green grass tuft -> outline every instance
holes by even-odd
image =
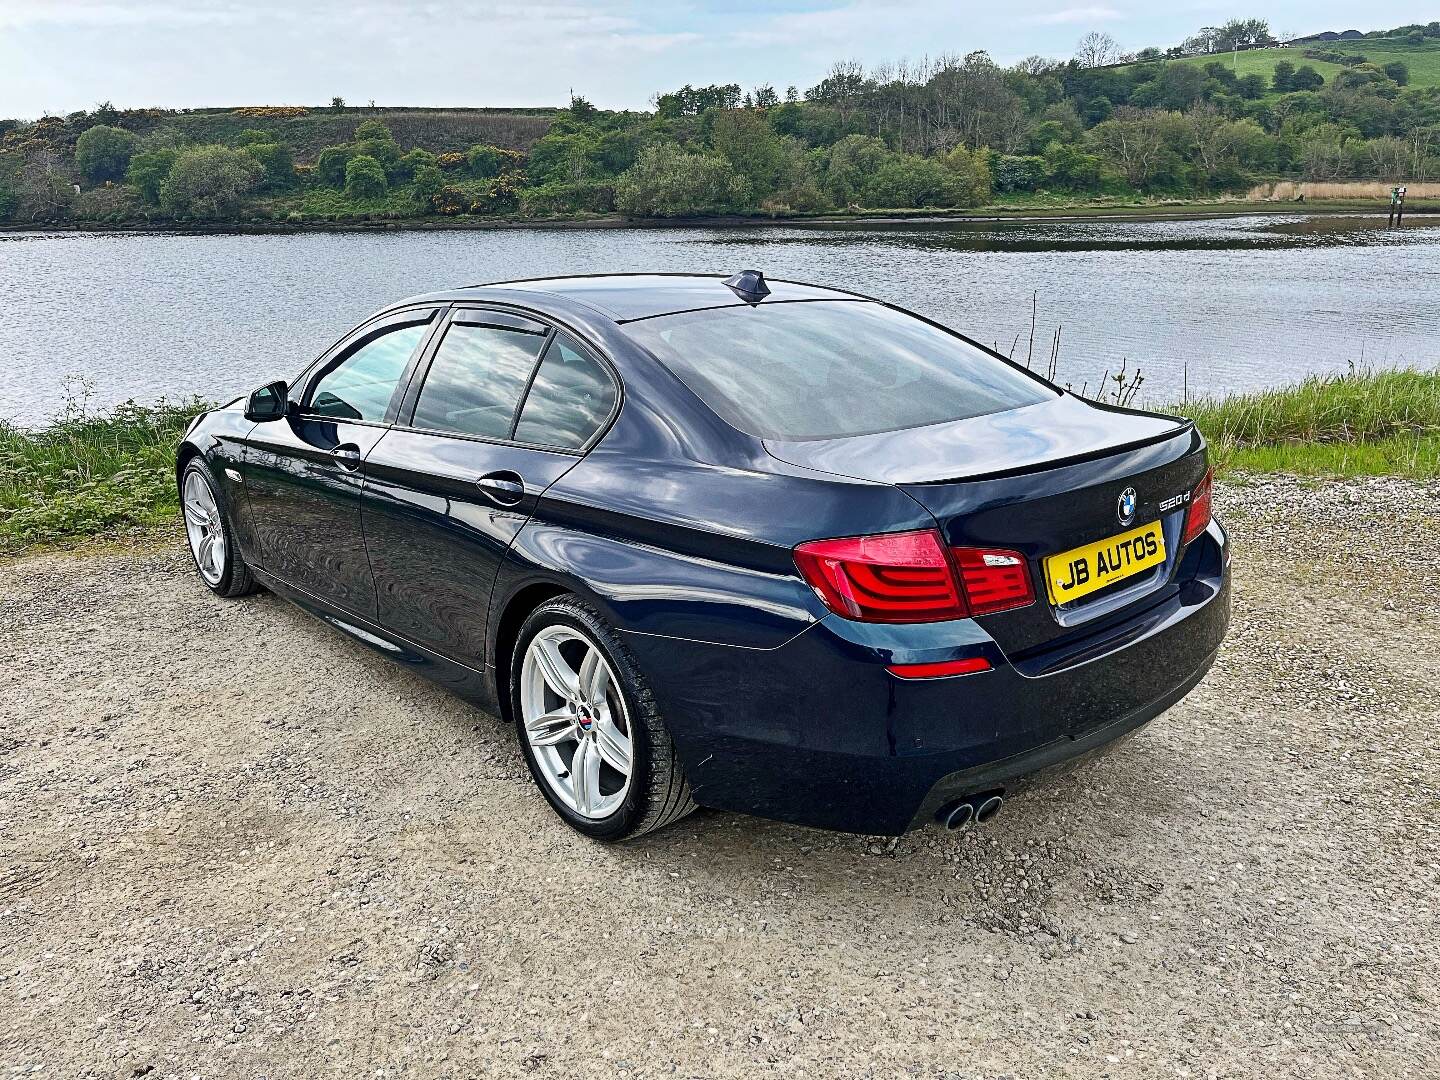
[[[1192,418],[1206,436],[1219,468],[1341,475],[1399,475],[1426,478],[1440,476],[1440,372],[1405,371],[1357,371],[1345,375],[1312,377],[1293,387],[1220,399],[1189,402],[1177,410]]]
[[[174,474],[175,451],[189,421],[207,406],[198,402],[141,406],[130,403],[97,415],[72,402],[54,424],[40,431],[28,431],[0,421],[0,555],[83,536],[99,536],[173,521],[178,502]]]

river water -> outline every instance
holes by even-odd
[[[861,291],[913,309],[1046,370],[1057,328],[1061,336],[1056,380],[1089,390],[1124,363],[1144,374],[1139,400],[1151,404],[1292,383],[1311,373],[1343,371],[1350,365],[1435,367],[1440,360],[1440,222],[1416,218],[1390,230],[1383,218],[1286,215],[1193,220],[621,229],[526,229],[248,234],[0,233],[0,419],[34,425],[57,413],[66,398],[88,394],[91,406],[192,396],[226,399],[274,377],[288,377],[364,316],[400,297],[450,286],[555,274],[657,270],[726,273],[742,268]]]

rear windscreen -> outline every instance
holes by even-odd
[[[834,438],[954,421],[1034,404],[1055,396],[1044,384],[947,332],[879,304],[859,301],[821,301],[720,308],[653,318],[626,324],[626,332],[655,355],[727,422],[751,435],[779,440]]]

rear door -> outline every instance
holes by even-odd
[[[366,461],[367,483],[363,515],[367,549],[378,592],[378,620],[385,628],[449,658],[476,668],[483,666],[490,594],[496,574],[512,539],[529,518],[541,493],[573,466],[614,411],[620,393],[612,372],[585,347],[542,321],[509,311],[469,307],[454,309],[427,366],[413,378],[397,423],[378,443]]]
[[[375,593],[360,526],[360,495],[364,482],[364,459],[385,432],[397,410],[408,370],[437,322],[438,308],[422,307],[382,317],[354,331],[293,388],[294,404],[286,418],[255,424],[246,439],[243,468],[255,538],[264,569],[289,584],[342,609],[366,617],[374,617]]]

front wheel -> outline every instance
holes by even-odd
[[[620,639],[598,614],[574,597],[562,597],[543,604],[528,617],[519,635],[511,666],[511,704],[527,765],[552,808],[575,829],[598,840],[619,842],[669,825],[695,808],[673,745],[649,690]]]
[[[199,575],[207,587],[220,596],[234,597],[257,591],[258,587],[247,565],[241,557],[212,474],[201,458],[196,457],[186,466],[181,483],[181,506],[189,547]]]

